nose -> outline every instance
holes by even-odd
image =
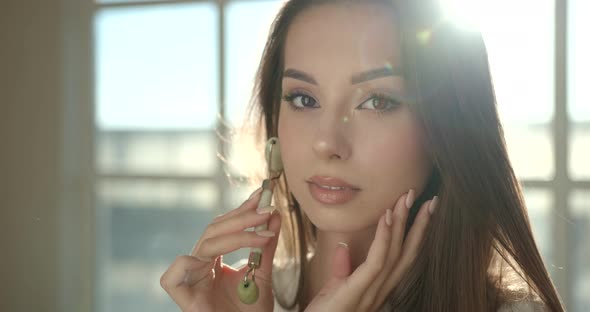
[[[341,117],[331,116],[333,117],[323,119],[318,128],[313,141],[313,151],[320,159],[327,160],[339,159],[342,160],[348,159],[351,155],[352,150],[351,148],[348,122],[349,116],[339,116]]]

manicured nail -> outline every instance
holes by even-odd
[[[415,199],[415,194],[414,189],[410,189],[408,193],[407,192],[406,200],[405,204],[408,209],[410,209],[414,203]]]
[[[259,214],[263,214],[272,213],[275,209],[275,207],[273,206],[267,206],[265,207],[257,208],[256,211]]]
[[[392,224],[392,210],[387,208],[386,213],[385,221],[388,226],[391,226]]]
[[[344,248],[349,248],[348,244],[347,244],[343,242],[339,242],[338,244],[340,244],[338,245]]]
[[[432,215],[437,207],[438,201],[438,196],[434,196],[430,203],[428,208],[431,215]]]
[[[248,199],[249,200],[250,200],[254,197],[261,193],[262,191],[262,187],[260,187],[252,193]]]
[[[271,231],[265,230],[261,231],[257,231],[255,232],[258,236],[265,237],[274,237],[275,235],[275,233]]]

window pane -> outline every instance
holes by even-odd
[[[206,226],[222,210],[217,207],[220,200],[214,177],[217,168],[215,127],[218,108],[218,52],[217,9],[213,3],[179,4],[105,8],[98,11],[95,18],[96,96],[96,121],[97,129],[96,166],[99,178],[97,185],[97,311],[169,311],[178,308],[159,285],[159,278],[177,255],[188,253]],[[144,180],[125,177],[134,174],[173,177],[167,180]],[[183,175],[211,176],[211,182],[199,182],[181,179]],[[102,173],[122,176],[117,179],[100,178]]]
[[[268,1],[236,1],[228,3],[226,13],[226,49],[227,61],[225,81],[226,85],[225,95],[227,102],[227,118],[231,125],[236,126],[241,124],[245,110],[251,98],[254,78],[264,47],[272,21],[283,1],[274,0]]]
[[[162,129],[210,129],[214,127],[218,110],[218,45],[217,18],[216,7],[209,3],[158,5],[142,7],[116,8],[107,8],[99,10],[95,17],[96,53],[96,125],[102,129],[135,129],[139,128]]]
[[[590,19],[587,18],[590,13],[590,2],[582,0],[570,0],[568,3],[568,45],[567,49],[568,53],[568,109],[570,118],[573,122],[570,128],[571,133],[570,142],[570,159],[569,166],[570,176],[575,179],[590,179],[590,134],[590,94],[587,90],[587,74],[590,69],[590,60],[587,55],[590,55],[590,41],[586,30],[590,29]]]
[[[211,175],[215,174],[217,167],[216,153],[217,149],[217,137],[213,132],[197,131],[142,131],[124,130],[112,131],[99,131],[97,138],[97,166],[99,173],[132,174],[157,174],[180,175]]]
[[[590,179],[590,122],[578,122],[576,123],[571,123],[570,132],[570,145],[569,164],[570,176],[574,179]]]
[[[487,49],[500,113],[504,122],[511,123],[549,123],[553,117],[554,89],[554,0],[522,0],[520,1],[485,1],[486,9],[481,26]]]
[[[567,38],[568,45],[567,49],[568,55],[568,66],[567,70],[569,115],[571,119],[577,122],[590,122],[590,94],[587,89],[587,76],[590,69],[590,40],[588,34],[590,27],[590,19],[587,18],[590,14],[590,2],[586,0],[568,0],[568,23],[567,27],[568,31]]]
[[[509,154],[518,177],[522,179],[537,179],[550,180],[554,175],[554,160],[551,124],[553,116],[554,92],[554,0],[527,0],[523,1],[486,1],[480,25],[486,44],[497,100],[498,108],[505,131]],[[535,151],[535,157],[531,157],[531,151]]]
[[[573,302],[569,309],[572,311],[587,311],[590,306],[590,277],[590,268],[588,265],[590,262],[590,245],[587,240],[590,236],[590,191],[586,190],[584,191],[577,191],[572,193],[571,202],[571,216],[573,225],[570,227],[571,231],[571,236],[573,240],[572,248],[573,262],[573,270],[571,270],[570,275],[573,279],[571,283],[572,295]]]
[[[218,199],[217,189],[213,183],[134,180],[130,181],[102,180],[97,185],[98,202],[97,207],[97,297],[97,311],[172,311],[178,309],[159,285],[159,277],[178,255],[188,253],[212,218],[220,212],[214,208]]]
[[[530,220],[535,240],[545,264],[549,271],[552,271],[552,259],[551,255],[552,251],[552,238],[551,234],[552,228],[552,212],[551,208],[553,204],[553,197],[551,192],[543,189],[525,188],[524,191],[525,201],[527,206],[529,219]]]
[[[552,134],[552,129],[549,124],[538,125],[526,124],[519,125],[517,124],[508,123],[504,125],[506,142],[509,156],[515,172],[519,179],[536,179],[549,180],[553,178],[554,174],[554,160]]]
[[[202,211],[215,210],[215,206],[218,200],[217,190],[213,182],[199,182],[172,180],[141,180],[139,179],[127,180],[108,179],[104,178],[99,181],[98,194],[101,204],[111,207],[130,209],[152,209],[163,210],[167,209],[184,210],[197,210]]]

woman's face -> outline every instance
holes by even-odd
[[[420,129],[408,106],[401,101],[407,93],[400,69],[401,64],[397,33],[389,8],[378,4],[358,5],[322,5],[308,9],[295,18],[289,29],[286,41],[281,105],[278,130],[286,178],[291,191],[309,218],[320,230],[343,232],[360,230],[374,225],[387,208],[392,208],[399,197],[411,188],[415,189],[417,196],[421,193],[431,170],[431,164],[422,146]],[[339,189],[327,189],[326,186],[337,186]]]

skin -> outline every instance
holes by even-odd
[[[378,5],[329,5],[312,7],[296,17],[289,29],[285,50],[285,70],[295,69],[313,78],[315,83],[286,74],[282,82],[282,95],[305,94],[281,102],[278,131],[286,177],[292,193],[300,204],[302,209],[318,229],[317,250],[310,265],[304,305],[318,294],[334,274],[332,270],[340,241],[349,245],[350,272],[357,269],[367,258],[371,241],[375,238],[379,220],[389,208],[393,209],[397,201],[412,189],[409,197],[415,198],[422,192],[432,167],[421,142],[421,129],[407,104],[371,99],[373,91],[402,99],[408,94],[403,77],[394,74],[353,84],[350,79],[358,73],[385,67],[397,68],[401,66],[396,27],[388,9]],[[315,175],[335,176],[362,189],[353,200],[341,205],[325,205],[312,198],[306,180]],[[290,105],[305,107],[299,111],[290,110]]]

